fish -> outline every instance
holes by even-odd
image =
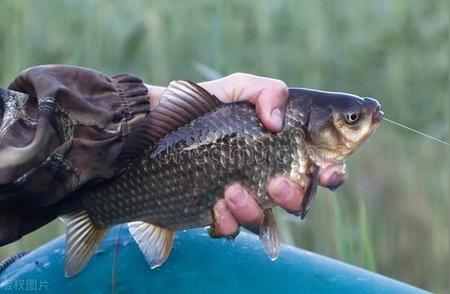
[[[254,105],[247,102],[223,103],[193,81],[173,81],[164,92],[157,107],[146,117],[141,130],[135,133],[136,146],[150,142],[157,142],[146,147],[144,152],[123,160],[130,160],[129,165],[118,176],[94,187],[76,192],[74,209],[60,217],[65,224],[66,236],[65,261],[65,277],[71,277],[80,272],[95,252],[97,247],[110,227],[127,222],[129,231],[152,269],[162,265],[168,259],[174,240],[175,232],[193,228],[210,226],[214,223],[213,204],[223,197],[224,191],[228,185],[238,182],[252,195],[263,210],[264,217],[259,229],[259,237],[268,256],[274,261],[279,255],[281,238],[273,210],[274,204],[265,190],[269,179],[277,175],[285,176],[305,189],[305,193],[300,214],[303,219],[310,209],[318,187],[320,167],[332,165],[345,168],[344,160],[369,138],[377,128],[383,117],[379,102],[375,99],[337,92],[328,92],[304,88],[290,88],[281,132],[275,133],[266,129],[257,116]],[[335,190],[344,180],[339,177],[329,188]]]

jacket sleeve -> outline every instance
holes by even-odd
[[[123,74],[110,77],[96,71],[81,67],[62,65],[50,65],[30,68],[21,73],[8,88],[21,93],[8,92],[0,97],[0,245],[4,236],[4,220],[11,224],[14,218],[42,218],[34,208],[48,207],[60,201],[72,192],[86,184],[111,178],[124,168],[126,161],[119,159],[129,157],[126,153],[133,143],[127,135],[140,126],[141,121],[150,111],[150,105],[146,87],[140,79],[130,74]],[[30,228],[12,228],[19,237]]]

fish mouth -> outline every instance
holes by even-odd
[[[380,110],[382,109],[381,108],[379,104],[375,107],[375,108],[373,112],[372,118],[372,122],[375,124],[377,124],[381,122],[384,116],[384,112]]]
[[[368,97],[365,97],[364,99],[364,103],[366,108],[369,112],[372,111],[372,123],[375,125],[379,124],[382,120],[384,116],[383,110],[382,112],[381,110],[381,106],[379,102],[376,99]]]

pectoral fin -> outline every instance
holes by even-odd
[[[145,258],[150,265],[152,269],[159,267],[166,261],[170,253],[173,243],[175,233],[167,229],[158,227],[154,225],[141,221],[128,223],[129,231],[138,245]]]
[[[94,253],[99,244],[106,233],[108,229],[101,228],[97,228],[92,222],[89,216],[85,210],[83,210],[60,216],[65,225],[66,234],[65,257],[65,277],[71,277],[77,274],[87,263]]]
[[[264,219],[260,227],[259,238],[261,241],[265,250],[269,257],[272,261],[277,259],[279,255],[280,249],[280,234],[277,225],[276,219],[273,213],[272,209],[265,209],[264,212]]]
[[[317,165],[313,164],[311,173],[311,177],[310,182],[304,194],[303,202],[302,204],[301,219],[304,219],[309,211],[311,207],[312,203],[315,198],[318,186],[319,180],[319,168]]]

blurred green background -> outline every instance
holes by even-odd
[[[22,70],[33,65],[49,63],[68,63],[90,67],[106,73],[132,72],[152,84],[167,85],[172,79],[189,79],[200,81],[235,72],[246,72],[283,79],[288,85],[347,92],[378,98],[388,118],[396,120],[445,140],[449,141],[449,1],[402,0],[296,1],[281,0],[227,1],[143,1],[26,1],[0,0],[0,85],[5,86]],[[336,194],[321,188],[313,210],[306,221],[280,213],[284,237],[287,243],[350,263],[429,290],[442,293],[449,291],[450,260],[449,253],[449,148],[384,122],[372,139],[347,162],[349,180]],[[0,250],[1,259],[20,250],[30,249],[62,233],[63,229],[57,221]]]

